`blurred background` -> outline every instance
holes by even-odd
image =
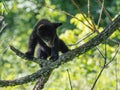
[[[65,41],[65,42],[71,50],[72,49],[76,48],[82,44],[86,42],[96,35],[96,34],[93,35],[86,39],[81,41],[79,44],[75,45],[69,46],[70,44],[74,44],[86,35],[92,32],[92,31],[78,20],[79,19],[83,22],[87,24],[86,20],[83,16],[83,13],[87,18],[89,21],[91,17],[92,19],[100,31],[102,31],[110,22],[110,21],[107,16],[103,13],[101,16],[101,20],[99,26],[97,26],[97,24],[101,10],[101,7],[99,7],[98,0],[94,0],[90,1],[90,5],[88,8],[88,1],[90,0],[3,0],[1,1],[0,2],[0,17],[1,15],[0,22],[0,29],[3,25],[7,25],[6,26],[3,31],[2,29],[1,28],[0,34],[0,79],[5,80],[10,80],[25,76],[39,70],[39,65],[36,64],[32,62],[26,61],[23,59],[15,55],[15,53],[9,49],[9,45],[12,45],[17,48],[23,52],[27,51],[29,35],[30,35],[34,27],[35,23],[41,19],[45,18],[53,22],[62,22],[63,24],[62,26],[57,29],[57,33],[61,39]],[[80,56],[75,58],[69,62],[65,64],[54,70],[50,77],[43,90],[70,90],[70,86],[69,81],[68,74],[67,70],[69,70],[73,90],[90,90],[97,76],[101,69],[104,64],[104,60],[99,51],[95,48],[91,49],[91,50]],[[120,77],[118,77],[120,74],[120,52],[118,52],[117,55],[114,60],[104,71],[98,81],[95,87],[95,90],[119,90],[120,88]],[[104,5],[107,11],[111,17],[111,19],[114,19],[120,12],[120,0],[105,0]],[[118,46],[114,43],[108,41],[106,45],[103,43],[98,46],[99,49],[104,55],[107,51],[107,61],[109,62],[113,57]],[[14,86],[10,87],[0,87],[0,90],[32,90],[30,89],[34,87],[35,82],[31,82],[23,85]],[[120,42],[120,32],[118,29],[110,38],[114,39]],[[75,2],[79,8],[78,7],[77,9],[74,3]],[[105,50],[105,45],[107,48],[106,52]]]

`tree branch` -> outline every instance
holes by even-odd
[[[49,77],[52,71],[56,68],[60,66],[60,65],[72,60],[74,58],[82,54],[83,54],[92,48],[93,48],[98,45],[109,37],[116,29],[120,27],[120,14],[112,23],[107,26],[106,27],[103,31],[89,41],[81,46],[77,48],[67,52],[68,53],[63,54],[59,57],[57,61],[53,62],[47,61],[46,63],[46,60],[36,59],[34,60],[36,61],[32,60],[37,63],[39,64],[43,64],[43,63],[45,64],[41,70],[39,70],[36,72],[32,74],[18,79],[12,80],[0,80],[0,85],[1,87],[6,86],[10,86],[19,85],[33,81],[37,80],[38,78],[42,78],[40,79],[44,78],[44,82],[45,80],[44,84],[46,83],[48,79],[47,77]],[[21,57],[22,57],[26,58],[25,57],[24,53],[17,54],[20,52],[20,51],[16,49],[12,48],[12,49],[15,53]]]
[[[49,67],[49,69],[43,68],[42,69],[37,71],[34,73],[30,75],[24,76],[26,77],[22,77],[18,79],[12,80],[0,80],[0,87],[10,86],[21,85],[25,83],[31,82],[36,80],[40,77],[41,78],[45,78],[49,76],[52,71]],[[48,68],[48,67],[47,66],[47,68]]]
[[[10,49],[16,53],[16,55],[26,60],[34,62],[38,64],[48,63],[48,61],[44,60],[39,58],[39,59],[35,57],[30,56],[32,57],[30,58],[29,58],[23,53],[22,52],[11,45],[10,44]]]

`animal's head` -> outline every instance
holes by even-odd
[[[52,23],[47,20],[46,23],[44,20],[43,24],[41,21],[41,23],[38,27],[37,29],[37,33],[42,40],[48,43],[50,42],[51,44],[53,42],[57,34],[56,33],[56,28],[62,25],[62,23]]]

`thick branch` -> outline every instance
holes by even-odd
[[[57,68],[58,67],[62,64],[72,60],[75,57],[85,53],[86,52],[92,48],[98,45],[109,37],[116,29],[120,27],[120,15],[110,24],[99,34],[86,43],[81,46],[66,53],[60,56],[58,60],[54,62],[52,62],[48,61],[46,64],[46,66],[45,66],[40,70],[30,75],[26,76],[25,77],[14,80],[0,80],[0,84],[1,88],[3,86],[10,86],[23,84],[28,82],[37,80],[39,78],[45,78],[49,77],[53,69]],[[34,61],[37,63],[41,64],[41,62]],[[23,52],[22,54],[21,52],[21,56],[24,56]],[[15,52],[17,53],[16,50]],[[47,78],[46,80],[48,80]]]
[[[31,58],[26,57],[26,55],[14,47],[10,45],[10,49],[16,53],[16,55],[20,57],[25,59],[26,60],[34,62],[38,64],[47,63],[48,63],[48,61],[41,59],[36,58],[31,56]]]
[[[47,67],[44,67],[46,68],[41,68],[43,69],[39,70],[36,72],[30,75],[28,75],[24,77],[18,79],[12,80],[0,80],[0,87],[8,86],[12,86],[19,85],[30,82],[37,80],[39,77],[43,79],[47,78],[49,75],[50,77],[50,75],[52,71],[50,68],[48,70]]]

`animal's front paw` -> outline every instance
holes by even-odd
[[[26,52],[25,55],[26,58],[29,59],[33,59],[33,54],[30,52]]]

